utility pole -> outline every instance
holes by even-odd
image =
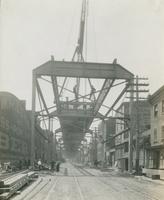
[[[136,76],[136,126],[137,124],[136,131],[136,164],[135,162],[136,168],[136,174],[140,173],[139,172],[139,150],[140,152],[139,147],[139,140],[140,128],[140,124],[139,109],[139,89],[138,76]]]
[[[54,152],[53,157],[54,160],[57,160],[57,148],[56,135],[56,131],[53,131],[53,147],[54,145],[53,152]],[[53,119],[53,118],[52,117],[52,119]],[[53,122],[54,124],[54,121]],[[52,130],[53,130],[53,129],[52,128]]]
[[[139,101],[142,100],[147,100],[147,98],[143,98],[138,95],[141,93],[146,93],[150,90],[140,89],[140,87],[145,86],[143,87],[150,85],[146,83],[141,83],[138,81],[143,80],[147,80],[147,78],[139,78],[137,75],[136,77],[131,84],[131,89],[126,92],[130,92],[130,112],[130,127],[129,146],[129,172],[132,172],[133,164],[133,147],[134,133],[136,133],[136,155],[135,166],[136,174],[139,174],[139,155],[140,151],[139,147],[140,133],[140,111],[139,107],[140,107]],[[134,110],[134,105],[136,105],[135,108]],[[136,94],[134,97],[134,93]],[[134,112],[136,112],[136,116],[135,114]]]
[[[133,165],[133,134],[134,130],[133,125],[133,99],[134,95],[133,90],[134,85],[133,87],[134,80],[131,80],[130,85],[131,83],[130,89],[131,87],[130,98],[129,109],[130,121],[130,125],[129,140],[129,154],[128,165],[128,169],[130,173],[132,173]]]
[[[98,130],[95,126],[94,137],[94,141],[93,145],[94,143],[93,150],[94,155],[93,158],[93,162],[97,161],[97,140]]]

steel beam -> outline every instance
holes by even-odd
[[[50,60],[44,64],[34,69],[33,72],[38,75],[43,75],[50,76],[54,75],[55,76],[83,78],[89,78],[108,79],[129,79],[133,78],[133,74],[118,64],[108,63],[110,64],[102,63],[96,63],[76,62],[72,62],[58,61]]]
[[[112,111],[115,106],[125,93],[129,87],[129,84],[126,84],[125,88],[124,88],[113,104],[110,108],[105,115],[105,117],[107,117],[111,111]]]
[[[52,86],[53,90],[56,103],[57,111],[58,113],[60,111],[60,107],[59,94],[57,82],[57,78],[55,76],[51,76]]]
[[[67,80],[67,76],[66,78],[65,76],[64,81],[61,88],[60,92],[60,96],[59,94],[60,97],[62,93],[66,82]]]
[[[104,83],[97,99],[95,105],[94,110],[94,114],[96,115],[103,103],[107,95],[112,87],[112,86],[114,82],[114,80],[106,79],[104,82]]]
[[[38,93],[40,96],[43,103],[45,109],[48,115],[49,115],[49,113],[45,100],[40,87],[38,80],[36,78],[36,85]]]

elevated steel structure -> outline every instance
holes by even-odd
[[[123,95],[129,87],[130,83],[133,78],[133,74],[118,64],[111,64],[113,63],[106,64],[102,63],[72,62],[67,62],[51,60],[38,67],[33,70],[33,94],[32,98],[33,100],[32,113],[33,117],[32,118],[33,122],[32,125],[34,125],[36,113],[35,107],[36,91],[37,91],[43,104],[44,110],[44,117],[51,118],[58,117],[61,125],[61,129],[60,130],[63,134],[64,145],[67,151],[76,151],[85,135],[85,133],[89,131],[89,128],[94,118],[100,118],[105,119],[109,115],[111,110]],[[59,90],[59,85],[57,81],[58,77],[76,78],[97,79],[102,79],[104,82],[100,91],[97,97],[94,102],[85,102],[75,101],[74,99],[70,101],[66,100],[65,101],[60,99]],[[103,103],[107,95],[114,86],[114,82],[119,79],[123,79],[126,83],[124,88],[121,93],[120,93],[111,107],[105,115],[100,114],[99,110]],[[44,96],[49,94],[43,94],[38,80],[45,77],[49,77],[50,82],[52,86],[53,91],[55,100],[54,110],[50,112],[45,100]],[[32,138],[34,134],[34,128],[32,127],[33,133]],[[79,97],[79,99],[83,97],[81,94],[82,97]]]
[[[35,149],[34,144],[35,124],[37,115],[44,118],[47,117],[48,121],[48,128],[52,127],[51,123],[51,119],[57,117],[60,122],[61,128],[55,131],[58,132],[62,132],[63,141],[66,151],[72,154],[77,151],[81,144],[81,142],[84,138],[86,133],[91,132],[90,127],[94,119],[94,118],[98,118],[105,119],[110,113],[116,104],[121,98],[129,87],[133,78],[133,74],[127,70],[119,64],[118,65],[115,59],[113,63],[100,63],[84,62],[83,52],[84,34],[86,15],[87,0],[83,0],[79,34],[78,43],[76,48],[71,62],[59,61],[55,61],[52,56],[52,59],[38,67],[33,70],[33,80],[32,103],[32,128],[31,145],[32,147],[31,162],[34,163],[34,155]],[[115,83],[118,80],[124,80],[125,85],[123,90],[117,97],[115,101],[109,110],[105,114],[101,114],[99,111],[104,102],[105,99],[112,88],[116,86]],[[45,96],[49,95],[48,93],[44,93],[41,88],[39,81],[40,79],[48,81],[51,85],[53,93],[54,103],[52,107],[48,107]],[[86,79],[92,92],[84,95],[80,94],[80,79]],[[69,99],[63,100],[61,97],[62,92],[66,90],[73,93],[77,92],[74,99],[70,100]],[[71,90],[66,88],[66,84],[67,78],[72,79],[76,79],[76,91],[71,89]],[[92,82],[92,81],[96,79],[101,79],[103,82],[101,89],[94,88]],[[37,95],[44,108],[40,112],[36,111],[36,99]],[[58,81],[60,76],[63,80],[62,87]],[[94,99],[90,98],[93,94]]]

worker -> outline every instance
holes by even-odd
[[[53,172],[55,165],[55,161],[51,161],[51,169]]]
[[[39,159],[37,165],[38,163],[38,167],[40,171],[41,170],[41,166],[42,162],[41,164],[41,159]]]
[[[78,91],[77,84],[76,84],[73,89],[73,91],[75,95],[75,99],[78,99]]]
[[[95,94],[96,90],[92,84],[91,86],[90,99],[92,99],[92,96],[95,101]]]
[[[116,57],[113,61],[113,64],[117,64],[117,59]]]
[[[58,161],[56,165],[56,171],[59,172],[60,170],[60,162]]]

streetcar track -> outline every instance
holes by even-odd
[[[100,178],[106,177],[104,176],[100,176],[102,177],[95,176],[86,170],[82,168],[80,168],[76,166],[76,169],[80,170],[79,171],[85,175],[86,175],[86,173],[87,171],[89,175],[90,173],[92,177],[93,175],[95,179],[99,182],[110,187],[111,189],[117,192],[120,192],[120,190],[115,188],[115,187],[112,186],[112,184],[110,184]],[[130,192],[134,192],[140,195],[143,195],[145,199],[146,198],[150,200],[159,200],[158,198],[154,197],[151,196],[153,195],[150,195],[147,193],[140,190],[135,187],[135,189],[133,186],[130,188],[129,187],[126,182],[125,185],[126,183],[126,188],[129,188],[129,189],[126,189]],[[112,175],[110,176],[114,177],[116,176]]]
[[[134,192],[140,195],[143,195],[145,199],[146,198],[150,200],[159,200],[159,199],[155,197],[151,197],[153,196],[148,194],[149,193],[143,192],[143,191],[136,188],[132,187],[129,188],[129,185],[126,184],[127,191],[126,189],[126,191],[130,192]],[[115,187],[112,186],[112,184],[110,184],[100,178],[96,177],[97,180],[102,183],[106,185],[111,187],[111,188],[117,192],[120,192],[120,190],[115,188]]]
[[[80,200],[85,200],[85,198],[81,189],[81,187],[77,177],[75,176],[73,176],[75,182],[78,189],[79,194],[80,196]]]
[[[119,192],[119,190],[115,188],[103,181],[99,178],[96,176],[95,176],[89,172],[88,171],[83,169],[84,168],[80,168],[79,172],[80,170],[80,172],[84,171],[84,173],[88,172],[89,175],[90,173],[90,176],[94,176],[95,179],[99,182],[109,186],[114,190],[117,192]],[[79,169],[78,166],[77,169]]]
[[[126,191],[130,192],[134,192],[140,195],[141,195],[145,196],[143,197],[150,200],[159,200],[159,199],[155,197],[151,197],[153,196],[148,194],[149,193],[143,192],[143,191],[138,189],[135,187],[136,188],[132,187],[129,188],[129,184],[128,186],[127,183],[125,187],[128,189]],[[111,187],[113,186],[105,181],[101,180],[101,179],[96,177],[96,179],[105,184],[106,185],[110,186],[111,188],[117,192],[119,192],[121,191],[117,189],[113,187]]]
[[[58,176],[55,182],[55,184],[53,184],[48,193],[45,199],[45,196],[43,200],[48,200],[49,196],[53,193],[51,192],[54,191],[56,187],[58,182],[59,182],[60,178]]]
[[[79,167],[75,165],[74,167],[79,170],[80,173],[82,173],[82,175],[89,176],[94,176],[94,175],[81,167]]]
[[[129,194],[132,199],[135,195],[136,196],[140,197],[141,199],[154,200],[160,200],[159,196],[152,193],[147,190],[143,191],[142,188],[142,184],[137,186],[136,182],[132,183],[132,184],[128,182],[128,180],[123,179],[115,185],[116,184],[113,185],[112,183],[116,177],[115,175],[111,174],[109,175],[111,176],[105,176],[104,174],[100,174],[100,176],[96,172],[96,175],[81,166],[72,165],[74,166],[74,171],[70,171],[71,175],[67,174],[66,176],[59,174],[51,174],[51,176],[55,176],[56,178],[51,179],[50,177],[47,181],[47,179],[41,179],[26,195],[21,198],[21,200],[37,200],[35,199],[44,200],[49,200],[52,196],[53,195],[58,194],[59,182],[59,181],[64,180],[60,178],[63,177],[72,177],[74,181],[78,199],[80,200],[84,200],[88,199],[84,191],[83,184],[83,180],[81,183],[81,177],[86,177],[86,176],[94,178],[92,180],[97,182],[104,190],[105,191],[111,192],[111,194],[115,196],[115,195],[119,193],[124,196],[126,197],[126,193],[130,193]],[[122,185],[124,186],[120,191],[120,186]],[[110,182],[109,179],[106,179],[107,177],[111,177]],[[43,182],[46,181],[46,183]]]

